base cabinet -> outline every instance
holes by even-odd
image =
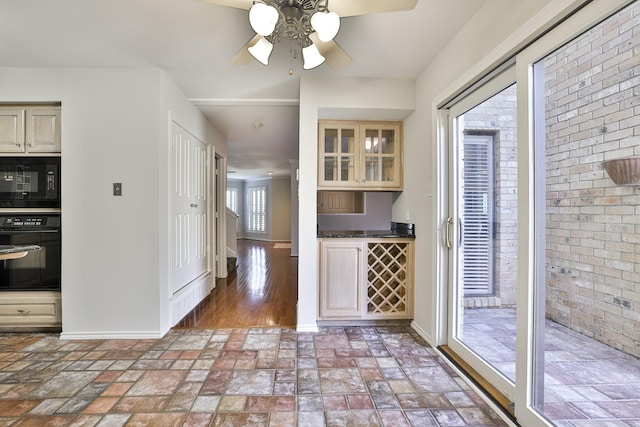
[[[321,272],[320,315],[325,318],[345,318],[358,317],[361,312],[360,283],[362,279],[362,262],[363,242],[353,241],[328,241],[321,244]]]
[[[371,241],[367,242],[366,261],[366,278],[363,291],[366,302],[363,307],[364,311],[363,318],[368,319],[413,319],[413,248],[414,242],[410,240],[400,241],[384,241]]]
[[[320,274],[319,287],[320,297],[319,316],[321,320],[329,319],[336,320],[372,320],[413,319],[413,297],[414,243],[413,239],[385,238],[383,239],[320,239]]]
[[[35,328],[57,328],[61,327],[61,296],[60,292],[48,291],[30,292],[27,291],[23,292],[0,292],[0,329]]]

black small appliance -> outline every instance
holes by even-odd
[[[38,157],[23,156],[19,157],[0,157],[0,208],[60,208],[60,157]]]

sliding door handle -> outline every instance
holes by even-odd
[[[450,234],[451,230],[451,226],[454,222],[454,219],[451,217],[447,217],[446,222],[446,228],[445,232],[446,244],[447,248],[452,248],[452,243]]]

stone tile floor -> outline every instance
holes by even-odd
[[[557,427],[640,427],[640,360],[547,319],[545,326],[545,350],[544,413]],[[485,309],[465,309],[464,342],[509,378],[515,378],[515,357],[516,309],[489,308]]]
[[[410,327],[353,328],[324,328],[318,333],[298,333],[289,329],[249,329],[173,330],[160,340],[118,340],[60,341],[55,334],[0,334],[0,426],[285,426],[346,426],[353,427],[398,426],[506,426],[494,411],[454,373]]]

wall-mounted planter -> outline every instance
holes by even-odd
[[[622,158],[605,161],[604,165],[607,172],[610,177],[617,185],[636,186],[640,186],[640,157],[630,157],[626,158]]]

